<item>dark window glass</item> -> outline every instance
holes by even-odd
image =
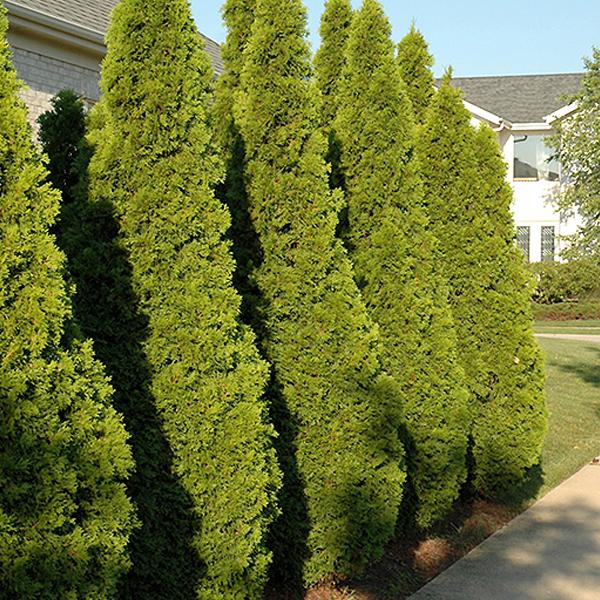
[[[554,151],[545,144],[545,136],[541,135],[525,135],[519,137],[515,136],[514,143],[515,158],[514,159],[514,180],[520,180],[537,181],[542,180],[555,181],[559,180],[559,162],[553,157]]]
[[[524,252],[526,260],[529,262],[530,258],[530,226],[517,226],[517,246]]]
[[[555,227],[551,226],[542,226],[541,231],[541,260],[544,262],[551,262],[555,260]]]

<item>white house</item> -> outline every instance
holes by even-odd
[[[458,78],[453,81],[454,85],[462,90],[466,107],[471,111],[473,124],[486,123],[497,132],[499,142],[508,164],[508,178],[514,190],[514,215],[517,228],[517,241],[531,262],[556,260],[564,244],[562,237],[575,233],[579,222],[576,216],[571,217],[561,214],[556,207],[555,198],[561,182],[561,169],[552,152],[545,143],[545,138],[553,133],[552,122],[566,117],[577,108],[567,99],[580,89],[583,74],[579,73],[564,74],[488,77]]]
[[[99,99],[100,63],[106,51],[104,39],[109,23],[112,10],[119,0],[4,0],[4,6],[8,10],[9,26],[8,39],[14,55],[14,63],[19,77],[27,86],[22,95],[28,107],[32,124],[35,130],[37,117],[50,108],[50,99],[60,91],[67,88],[72,89],[91,105]],[[216,74],[223,71],[219,45],[204,36],[206,49],[211,57]]]

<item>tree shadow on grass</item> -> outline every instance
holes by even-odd
[[[559,365],[559,369],[564,372],[577,376],[583,381],[596,387],[600,387],[600,345],[589,345],[584,349],[592,355],[593,359],[589,361],[579,362],[573,364]]]
[[[140,525],[130,538],[129,551],[133,566],[122,582],[119,597],[135,599],[191,599],[196,597],[195,586],[205,570],[191,544],[200,525],[193,511],[193,502],[172,472],[173,455],[162,428],[162,420],[151,391],[151,369],[144,354],[143,345],[147,337],[148,319],[139,312],[132,284],[132,270],[126,253],[117,243],[118,225],[112,204],[106,202],[88,203],[85,192],[77,194],[81,198],[63,206],[57,233],[59,243],[67,256],[70,274],[76,286],[74,305],[75,317],[84,335],[93,340],[96,354],[105,366],[115,390],[115,408],[123,415],[136,466],[128,484],[128,491],[135,504]]]

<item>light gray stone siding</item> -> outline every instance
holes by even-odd
[[[21,96],[27,105],[34,133],[37,132],[37,118],[50,108],[50,99],[63,89],[72,89],[77,93],[89,104],[95,103],[99,98],[100,93],[98,85],[99,79],[99,71],[66,62],[30,51],[13,47],[13,60],[18,76],[25,84],[26,88],[22,90]]]

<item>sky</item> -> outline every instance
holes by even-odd
[[[583,70],[583,57],[591,55],[592,46],[600,46],[600,0],[381,0],[393,27],[394,40],[399,41],[407,31],[413,20],[425,36],[436,61],[434,69],[437,77],[448,67],[452,65],[456,77],[497,75],[576,72]],[[223,0],[190,0],[199,29],[217,42],[223,42],[226,34],[221,19],[220,11]],[[314,50],[319,45],[318,28],[324,0],[305,0],[309,15],[310,38]],[[355,7],[360,6],[360,0],[352,0]]]

